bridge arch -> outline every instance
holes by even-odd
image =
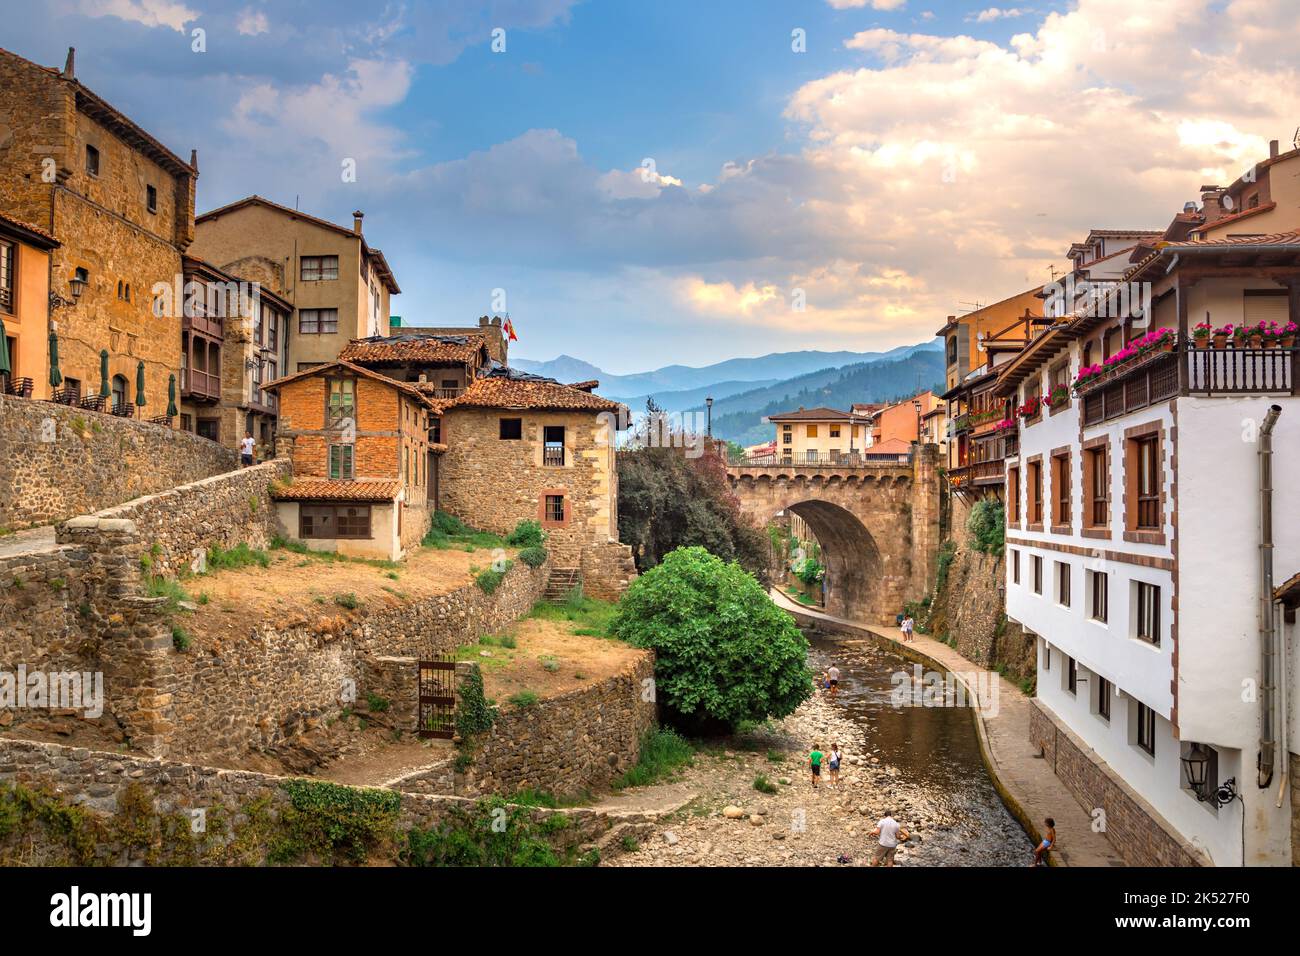
[[[832,614],[851,617],[865,608],[875,608],[887,597],[881,593],[886,581],[884,557],[873,535],[852,511],[829,501],[814,498],[788,505],[783,512],[797,515],[805,521],[821,547],[821,560],[826,568],[826,610]]]

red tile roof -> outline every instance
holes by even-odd
[[[477,379],[457,398],[448,403],[450,407],[523,408],[589,411],[617,411],[625,406],[585,391],[552,381],[534,378],[512,378],[504,376],[485,376]]]
[[[277,379],[262,386],[265,390],[277,391],[286,385],[301,379],[323,374],[337,368],[343,368],[353,373],[387,385],[419,401],[428,407],[432,407],[431,400],[411,383],[400,382],[360,365],[347,361],[339,360],[334,362],[312,367]]]
[[[769,421],[847,421],[855,417],[851,413],[827,407],[819,407],[810,409],[799,409],[795,411],[775,414],[767,416]]]
[[[392,336],[381,336],[353,340],[340,351],[338,359],[363,364],[433,363],[472,363],[485,356],[486,344],[481,335],[433,336],[421,334],[399,333]]]
[[[394,500],[402,485],[397,479],[361,479],[349,481],[309,477],[294,478],[289,484],[272,485],[271,496],[277,500],[309,501],[316,500],[384,502]]]
[[[37,244],[51,248],[61,245],[59,241],[52,235],[45,230],[35,225],[0,212],[0,224],[6,224],[20,231],[29,233],[35,238],[42,241]]]

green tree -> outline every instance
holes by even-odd
[[[714,732],[734,729],[740,722],[786,717],[811,695],[813,677],[807,665],[808,643],[790,615],[773,604],[762,585],[736,562],[726,562],[701,547],[677,548],[633,583],[620,604],[612,629],[622,640],[656,651],[655,678],[657,697],[670,720],[694,732]]]

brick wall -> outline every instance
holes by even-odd
[[[47,403],[0,396],[0,527],[12,529],[46,524],[99,510],[167,488],[230,471],[239,465],[234,452],[198,436],[161,426]]]
[[[1030,740],[1033,745],[1042,749],[1049,765],[1082,806],[1098,819],[1104,819],[1106,837],[1128,864],[1134,866],[1184,867],[1210,865],[1204,855],[1174,834],[1152,807],[1104,765],[1095,760],[1079,741],[1060,725],[1037,699],[1031,701],[1030,720]],[[1096,817],[1097,811],[1104,811],[1104,818]]]

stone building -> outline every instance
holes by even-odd
[[[439,474],[440,508],[481,529],[505,534],[525,519],[537,520],[548,533],[554,568],[580,576],[586,594],[607,598],[620,594],[634,573],[630,548],[618,542],[617,509],[616,433],[623,406],[593,394],[594,382],[580,388],[496,366],[473,381],[460,396],[442,407],[440,440],[446,447]]]
[[[480,370],[491,366],[492,359],[485,336],[478,334],[437,334],[411,330],[395,330],[392,335],[354,340],[344,347],[338,358],[366,367],[399,381],[419,384],[426,397],[437,399],[451,399],[459,396]]]
[[[50,254],[60,243],[43,230],[0,213],[0,318],[9,358],[9,372],[0,369],[0,392],[45,399],[49,394],[48,333]]]
[[[196,217],[194,254],[237,276],[261,282],[261,286],[292,305],[286,372],[295,372],[334,361],[351,339],[388,335],[390,296],[401,293],[383,253],[367,243],[362,230],[363,213],[356,211],[351,229],[253,195]]]
[[[508,355],[509,339],[503,325],[503,319],[499,316],[480,316],[477,326],[457,327],[429,327],[401,326],[405,331],[417,335],[450,336],[454,337],[476,335],[481,337],[487,345],[490,358],[501,365],[508,366]],[[394,321],[394,329],[398,325]]]
[[[435,450],[429,442],[429,402],[413,387],[343,360],[297,372],[262,386],[279,397],[277,452],[293,460],[293,480],[273,490],[282,533],[315,549],[395,560],[421,541],[429,525],[429,474]]]
[[[181,272],[181,257],[193,238],[194,187],[198,172],[194,153],[186,163],[147,132],[76,79],[72,49],[62,71],[37,64],[0,49],[0,209],[60,240],[51,253],[52,330],[58,334],[58,356],[65,398],[99,394],[101,351],[108,351],[108,374],[115,402],[124,410],[144,418],[164,415],[169,381],[180,367],[181,317],[175,310],[155,309],[155,287],[171,287]],[[137,378],[143,370],[145,406],[138,406]]]

